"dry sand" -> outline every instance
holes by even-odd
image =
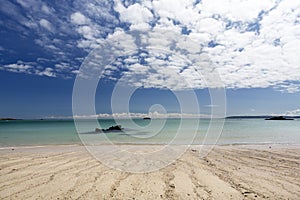
[[[51,147],[7,149],[0,149],[0,199],[300,199],[300,146],[277,146],[270,148],[266,146],[218,146],[205,158],[199,158],[199,150],[193,147],[174,163],[165,168],[155,172],[142,174],[132,174],[111,169],[101,164],[90,155],[83,147],[75,146],[57,146]]]

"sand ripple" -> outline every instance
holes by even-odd
[[[60,151],[53,151],[48,147],[49,151],[5,150],[0,150],[0,199],[300,199],[300,147],[281,147],[269,149],[263,146],[259,148],[244,146],[225,147],[216,147],[206,158],[200,159],[198,149],[191,149],[182,156],[179,160],[165,168],[156,172],[140,174],[132,174],[111,169],[101,164],[91,156],[81,147],[61,147]]]

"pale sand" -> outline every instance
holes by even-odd
[[[8,149],[0,149],[0,199],[300,199],[300,146],[273,146],[270,150],[267,146],[244,146],[218,146],[205,158],[199,158],[199,153],[194,146],[174,163],[165,168],[155,172],[142,174],[131,174],[111,169],[101,164],[90,155],[83,147],[75,146],[66,146]]]

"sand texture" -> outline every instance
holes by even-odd
[[[83,147],[44,147],[32,149],[10,149],[0,150],[0,199],[296,199],[300,199],[300,147],[274,147],[270,149],[266,146],[218,146],[205,158],[199,158],[199,150],[195,148],[190,149],[174,163],[156,172],[140,174],[134,174],[120,171],[106,167],[93,158]]]

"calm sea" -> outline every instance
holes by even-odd
[[[219,131],[222,125],[222,120],[216,120],[211,124],[209,119],[202,119],[198,121],[195,119],[186,119],[182,120],[178,119],[155,119],[149,120],[135,119],[133,124],[130,120],[123,119],[116,122],[124,127],[124,132],[113,132],[105,134],[94,134],[95,126],[89,120],[84,120],[78,123],[82,134],[78,134],[73,120],[29,120],[7,121],[0,121],[0,147],[11,146],[23,146],[38,145],[61,144],[81,144],[80,138],[84,140],[89,138],[100,143],[109,141],[115,143],[153,144],[165,144],[171,142],[181,144],[197,144],[213,144],[217,141],[217,144],[260,144],[264,143],[277,144],[300,144],[300,120],[284,121],[267,121],[263,119],[226,119],[221,134]],[[101,128],[107,128],[117,123],[111,119],[101,119],[99,122]],[[210,133],[207,132],[210,126]]]

